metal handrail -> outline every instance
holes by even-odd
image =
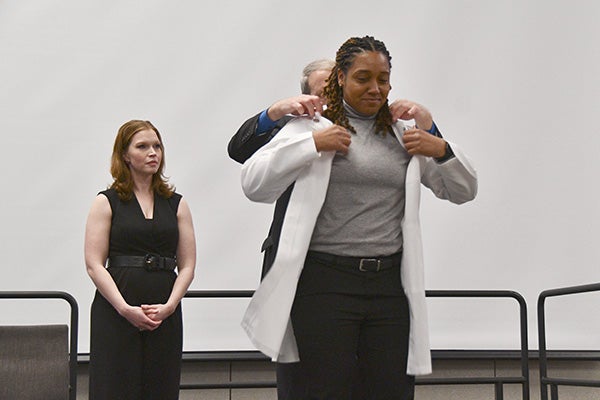
[[[530,396],[528,340],[528,332],[527,305],[525,299],[518,293],[514,291],[504,290],[428,290],[425,295],[429,298],[443,297],[460,298],[512,298],[518,302],[520,319],[519,325],[520,333],[520,348],[521,376],[515,377],[504,377],[482,378],[489,380],[486,382],[480,382],[481,378],[421,378],[420,380],[429,385],[434,384],[478,384],[485,383],[494,384],[495,388],[495,396],[496,400],[503,400],[503,384],[521,384],[522,388],[522,400],[529,400]],[[419,378],[415,381],[419,384]]]
[[[600,380],[588,380],[564,378],[554,378],[548,377],[547,366],[547,351],[545,321],[545,302],[547,298],[554,297],[600,291],[600,283],[589,284],[552,289],[542,291],[539,296],[537,305],[538,311],[538,331],[539,353],[540,386],[541,394],[541,400],[548,400],[548,387],[550,387],[551,396],[551,400],[558,400],[558,386],[600,387]]]
[[[503,388],[505,384],[522,384],[522,400],[529,400],[529,370],[527,322],[527,307],[524,299],[518,292],[503,290],[428,290],[425,295],[430,298],[444,297],[459,298],[512,298],[518,302],[520,314],[520,335],[521,347],[520,351],[521,367],[521,376],[511,377],[465,377],[443,378],[417,378],[414,382],[418,385],[471,385],[492,384],[495,388],[495,400],[503,400]],[[200,384],[192,383],[181,384],[179,388],[183,390],[196,389],[223,389],[246,388],[267,388],[276,387],[276,381],[261,382],[238,382],[216,383],[204,383]],[[189,290],[185,297],[192,298],[237,298],[252,297],[255,291],[249,290]]]
[[[68,302],[71,310],[69,330],[70,334],[69,357],[69,400],[75,400],[77,393],[77,358],[78,354],[77,350],[78,342],[78,322],[79,312],[77,300],[71,294],[60,291],[0,291],[0,298],[5,299],[61,299]]]

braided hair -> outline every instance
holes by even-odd
[[[360,37],[353,37],[344,42],[338,50],[336,54],[335,64],[329,77],[327,86],[324,89],[324,95],[327,99],[327,110],[322,114],[334,123],[343,127],[356,134],[355,130],[350,124],[343,105],[343,93],[338,81],[338,72],[341,71],[346,74],[354,62],[356,56],[361,53],[371,51],[378,52],[385,56],[391,69],[391,57],[384,43],[369,36]],[[375,133],[382,132],[384,136],[388,132],[392,132],[392,119],[387,100],[379,110],[375,119]]]

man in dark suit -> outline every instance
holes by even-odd
[[[228,143],[228,153],[230,158],[242,164],[259,149],[271,140],[293,116],[306,114],[314,117],[316,112],[322,113],[325,102],[322,96],[324,87],[334,65],[332,60],[323,59],[314,61],[308,64],[303,70],[301,81],[301,95],[280,100],[276,102],[267,109],[245,121]],[[273,263],[277,249],[283,221],[293,186],[292,184],[276,202],[273,220],[267,237],[263,243],[261,250],[264,254],[262,272],[262,277],[264,277]],[[277,363],[277,388],[279,400],[292,400],[289,393],[298,393],[298,388],[291,387],[291,382],[298,382],[298,379],[290,380],[290,375],[298,373],[298,363],[285,364]]]
[[[228,147],[228,153],[231,158],[240,163],[244,163],[248,159],[260,148],[272,139],[294,115],[309,115],[313,118],[316,112],[321,113],[325,104],[322,94],[334,64],[333,60],[321,59],[309,63],[303,70],[301,81],[301,95],[280,100],[276,102],[267,109],[245,121],[230,141]],[[264,242],[261,250],[264,254],[262,277],[266,274],[273,262],[277,248],[281,226],[291,191],[291,185],[276,203],[273,221],[267,238]]]

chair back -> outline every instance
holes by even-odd
[[[22,326],[0,326],[0,399],[39,400],[69,400],[69,331],[67,325],[24,325]]]

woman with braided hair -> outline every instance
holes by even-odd
[[[477,190],[476,172],[459,147],[443,139],[428,110],[415,102],[403,100],[399,121],[394,121],[387,106],[390,89],[391,57],[382,41],[366,36],[348,39],[339,49],[325,91],[328,107],[321,119],[299,117],[289,122],[273,140],[255,153],[242,167],[242,184],[245,194],[253,201],[274,202],[292,184],[275,261],[256,292],[246,312],[242,325],[257,348],[279,363],[296,363],[301,372],[287,378],[286,392],[279,390],[279,395],[291,399],[343,399],[358,398],[352,388],[357,382],[365,391],[358,397],[372,399],[412,399],[414,395],[414,376],[431,373],[431,366],[425,298],[423,261],[419,217],[420,184],[429,188],[437,197],[458,204],[473,200]],[[415,120],[415,126],[407,129],[402,120]]]

